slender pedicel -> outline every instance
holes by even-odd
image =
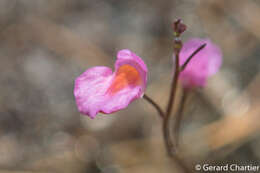
[[[156,109],[159,114],[161,118],[164,118],[165,114],[161,108],[155,101],[145,94],[144,94],[143,98],[147,101]]]
[[[199,52],[204,48],[206,48],[204,47],[208,44],[205,43],[203,44],[199,47],[192,53],[181,67],[180,71],[183,71],[186,67],[192,58]]]

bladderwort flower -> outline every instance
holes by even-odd
[[[142,59],[129,50],[125,49],[118,52],[117,57],[115,64],[115,72],[112,72],[112,69],[104,66],[99,66],[93,67],[87,70],[77,78],[76,77],[75,83],[74,94],[79,112],[83,114],[88,116],[93,119],[99,112],[103,113],[108,114],[121,110],[125,108],[133,101],[143,96],[146,87],[147,81],[147,73],[148,71],[146,66]]]
[[[202,45],[206,43],[206,46],[195,55],[187,65],[184,70],[180,73],[179,78],[184,88],[204,87],[208,78],[209,77],[215,74],[219,69],[222,63],[222,54],[220,48],[216,45],[214,44],[208,39],[193,38],[184,43],[179,55],[179,59],[181,67],[186,61],[191,54]]]

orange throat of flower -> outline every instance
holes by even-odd
[[[131,86],[135,86],[141,84],[141,78],[139,72],[133,67],[129,65],[124,65],[120,67],[119,68],[116,73],[116,75],[112,82],[112,83],[108,89],[107,92],[111,94],[114,94],[119,91],[125,88],[126,87]]]

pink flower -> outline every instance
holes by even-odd
[[[125,108],[133,101],[143,96],[146,87],[147,79],[147,68],[145,64],[139,56],[129,50],[125,49],[118,52],[116,61],[115,66],[115,73],[109,67],[99,66],[88,69],[75,80],[75,84],[74,93],[78,109],[81,113],[93,118],[100,112],[107,114],[115,112]]]
[[[183,65],[189,56],[198,48],[203,44],[206,43],[207,45],[193,57],[184,70],[180,73],[179,78],[184,88],[202,87],[205,86],[208,77],[216,73],[219,69],[221,65],[222,61],[222,54],[220,49],[217,45],[213,44],[210,40],[206,39],[193,38],[186,42],[184,44],[181,50],[179,58],[180,58],[180,65]]]

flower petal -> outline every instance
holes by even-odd
[[[93,119],[100,110],[105,101],[104,98],[105,93],[111,82],[112,78],[112,71],[109,67],[97,66],[99,67],[94,67],[87,70],[82,74],[75,80],[75,84],[74,93],[79,112],[83,114],[89,115]]]

